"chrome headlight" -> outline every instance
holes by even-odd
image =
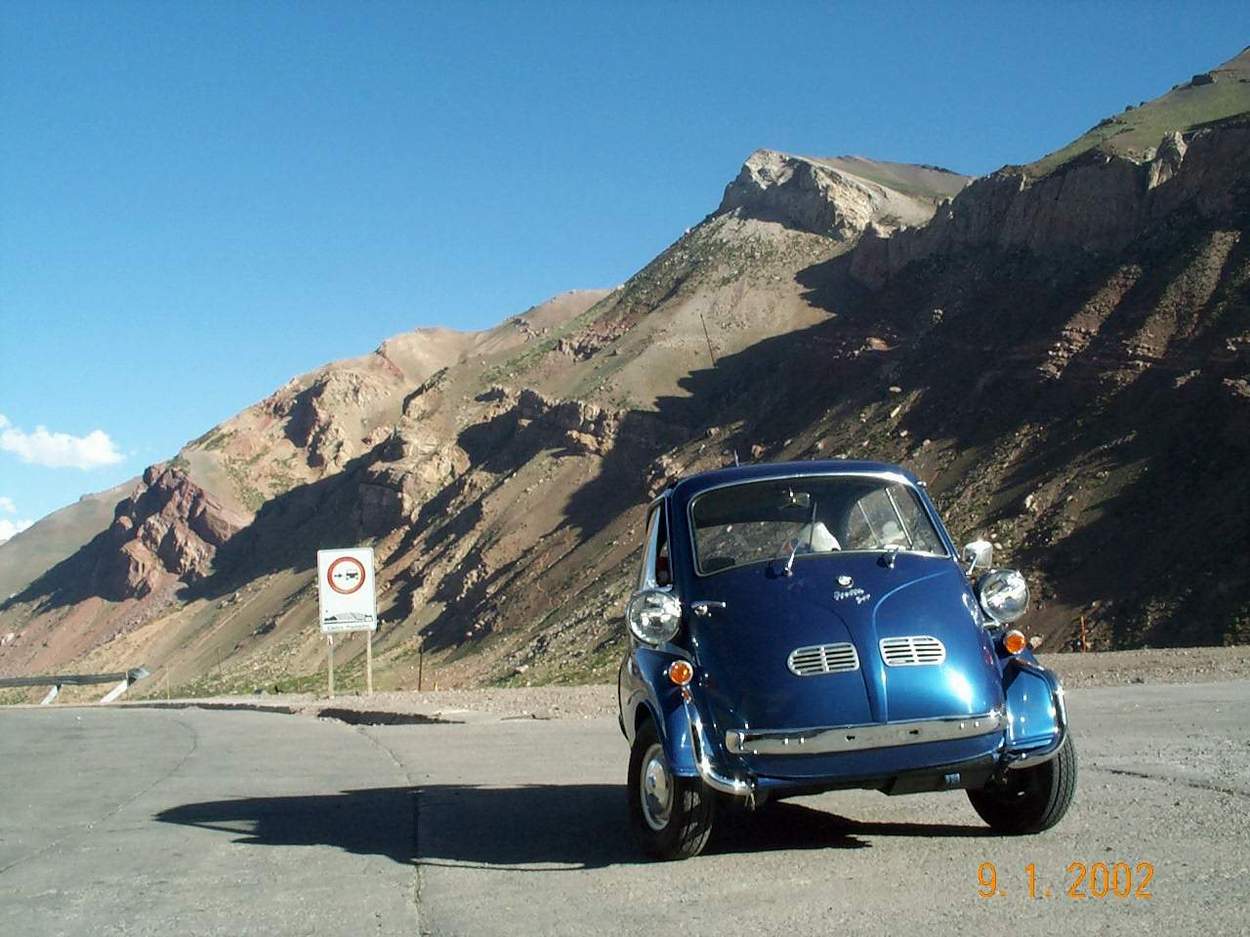
[[[633,635],[647,644],[658,645],[669,641],[676,635],[680,625],[682,608],[679,600],[669,592],[659,589],[647,589],[635,593],[628,603],[626,615],[629,628]]]
[[[1004,569],[991,571],[983,576],[977,581],[976,590],[981,608],[995,623],[1005,623],[1015,621],[1027,611],[1029,602],[1029,590],[1024,576],[1016,570]]]

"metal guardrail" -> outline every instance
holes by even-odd
[[[62,686],[71,685],[93,685],[113,683],[118,684],[98,702],[109,703],[117,699],[134,683],[150,675],[146,667],[140,666],[124,672],[87,674],[35,675],[37,676],[0,678],[0,689],[39,686],[51,686],[50,691],[42,701],[41,706],[49,704],[56,700]]]

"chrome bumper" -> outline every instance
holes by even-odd
[[[903,722],[778,731],[774,730],[729,730],[725,736],[725,746],[730,753],[752,755],[829,754],[972,737],[1003,731],[1006,721],[1002,710],[993,710],[984,714],[962,717],[930,719]]]
[[[712,763],[707,753],[708,747],[704,734],[702,720],[693,704],[689,690],[683,690],[682,695],[685,712],[688,720],[694,758],[700,777],[708,787],[722,793],[746,798],[747,808],[754,808],[756,784],[753,779],[743,779],[720,773]]]
[[[1002,709],[978,715],[891,723],[781,731],[757,730],[729,730],[725,736],[725,747],[730,753],[751,755],[826,754],[983,736],[1006,730],[1007,717]],[[681,693],[688,722],[693,755],[698,773],[707,787],[722,793],[746,798],[748,808],[756,805],[757,783],[751,776],[742,778],[720,772],[711,761],[703,724],[687,688]],[[1058,728],[1055,738],[1044,746],[1020,752],[1005,752],[999,763],[999,771],[1035,766],[1054,758],[1067,740],[1068,724],[1064,691],[1055,679],[1053,697]],[[1034,664],[1015,658],[1014,663],[1023,669],[1052,679],[1050,673]]]
[[[1002,767],[1009,770],[1032,767],[1053,759],[1066,742],[1068,733],[1068,721],[1065,694],[1062,686],[1055,677],[1052,695],[1058,729],[1055,738],[1044,746],[1019,752],[1008,752],[1003,755]],[[1018,658],[1012,658],[1011,663],[1023,670],[1047,679],[1051,678],[1050,672],[1037,665]]]

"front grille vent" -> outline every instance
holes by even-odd
[[[908,666],[939,665],[946,659],[946,649],[940,640],[931,636],[915,635],[886,638],[880,641],[881,654],[886,665],[894,667]]]
[[[788,656],[788,667],[796,676],[804,676],[848,672],[857,670],[860,666],[857,651],[852,643],[835,643],[797,648]]]

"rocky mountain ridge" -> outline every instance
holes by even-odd
[[[734,213],[839,240],[854,240],[871,225],[884,236],[904,226],[924,225],[933,216],[936,204],[955,196],[971,179],[937,168],[875,162],[855,157],[817,159],[759,149],[746,160],[739,175],[728,185],[716,214]]]
[[[1081,155],[1057,172],[1038,178],[1021,169],[1006,168],[972,183],[958,199],[940,206],[930,224],[900,233],[873,226],[856,252],[855,274],[877,286],[909,265],[936,255],[982,246],[1008,250],[1020,247],[1038,253],[1077,252],[1107,252],[1120,250],[1182,207],[1216,223],[1239,210],[1234,196],[1250,160],[1250,122],[1238,117],[1219,129],[1201,130],[1186,137],[1176,130],[1168,132],[1146,160],[1094,151]]]
[[[1008,168],[983,179],[850,157],[820,159],[757,151],[727,187],[721,206],[616,290],[564,295],[484,333],[417,332],[300,378],[190,444],[168,465],[152,469],[101,545],[91,544],[0,607],[0,670],[143,660],[192,691],[300,685],[314,679],[323,654],[316,632],[312,561],[317,547],[372,542],[378,559],[383,628],[375,645],[381,685],[408,686],[424,666],[445,684],[606,679],[621,649],[620,611],[630,589],[643,503],[674,477],[741,459],[872,457],[904,463],[927,480],[956,537],[990,536],[1002,561],[1026,568],[1038,603],[1028,626],[1052,648],[1065,646],[1081,618],[1100,647],[1245,641],[1250,637],[1250,509],[1243,483],[1250,414],[1250,149],[1244,117],[1169,129],[1141,156],[1092,148],[1044,173]],[[88,558],[107,565],[86,598],[66,591],[67,574]],[[1189,545],[1219,543],[1225,558],[1217,572]],[[359,667],[358,646],[346,643],[347,676]]]

